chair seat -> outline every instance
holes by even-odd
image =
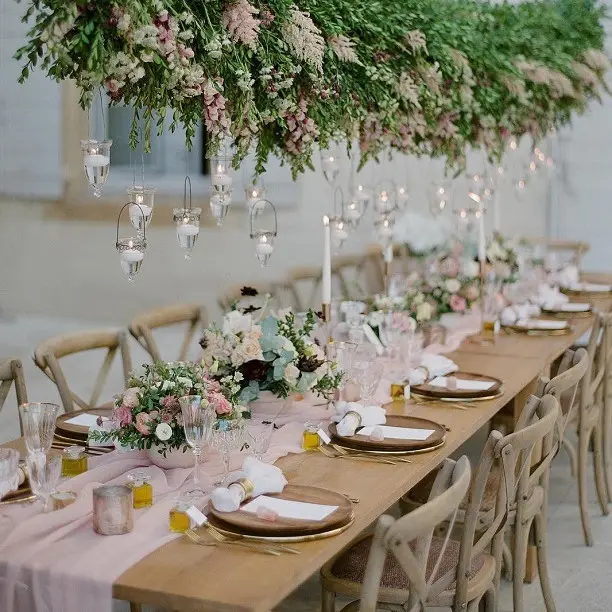
[[[364,576],[373,536],[369,535],[358,541],[336,558],[324,566],[321,571],[321,576],[326,588],[336,593],[351,596],[358,596]],[[406,601],[409,584],[408,577],[393,554],[389,553],[386,559],[381,580],[378,600],[387,603],[402,603]],[[468,591],[471,585],[488,584],[495,574],[495,559],[488,554],[482,553],[474,558],[469,573]],[[436,575],[436,580],[455,569],[459,563],[460,542],[449,539]],[[429,581],[445,541],[443,538],[433,537],[426,569],[426,576]],[[453,601],[454,582],[449,588],[435,598],[436,605],[447,605],[444,601]]]

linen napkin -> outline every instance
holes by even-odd
[[[409,370],[408,375],[408,381],[410,385],[419,385],[424,383],[439,376],[445,376],[458,370],[458,366],[451,360],[442,355],[438,355],[423,353],[420,364],[417,368]]]
[[[281,493],[287,483],[286,479],[281,469],[273,465],[264,463],[252,457],[246,457],[243,463],[242,470],[235,475],[236,480],[246,477],[253,485],[253,491],[250,497],[255,497],[268,493]],[[211,502],[217,511],[224,512],[232,512],[237,510],[244,499],[244,492],[240,486],[230,484],[227,488],[223,487],[217,488],[211,493]]]
[[[336,404],[336,414],[335,419],[337,423],[337,431],[339,435],[346,436],[350,436],[354,435],[357,428],[361,426],[371,426],[380,425],[386,423],[386,410],[380,406],[375,405],[365,406],[356,402],[342,402]]]
[[[538,293],[530,299],[531,301],[541,307],[548,309],[554,309],[569,301],[569,298],[558,290],[558,289],[543,282],[538,288]]]
[[[579,272],[578,267],[572,264],[566,266],[552,276],[556,283],[562,287],[571,287],[579,282]]]
[[[508,306],[503,309],[500,314],[500,321],[502,325],[514,325],[518,319],[524,319],[541,315],[541,310],[539,306],[535,304],[515,304],[517,305]]]

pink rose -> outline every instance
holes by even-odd
[[[465,292],[466,298],[470,301],[475,301],[479,296],[479,292],[478,288],[474,285],[471,285],[466,288]]]
[[[144,412],[140,412],[136,417],[136,429],[143,435],[148,435],[151,433],[150,424],[152,420],[149,414]]]
[[[138,406],[140,401],[140,389],[137,387],[133,387],[127,389],[123,395],[122,404],[128,408],[132,409]]]
[[[132,413],[131,409],[123,404],[114,408],[113,416],[113,420],[118,423],[120,427],[122,427],[131,424],[133,420]]]
[[[465,298],[456,294],[450,296],[449,304],[451,309],[455,312],[464,312],[467,306]]]
[[[116,93],[120,90],[119,83],[116,79],[107,79],[106,84],[107,90],[111,93]]]
[[[459,264],[458,260],[452,257],[448,257],[441,262],[440,267],[440,273],[444,276],[451,278],[456,278],[459,273]]]
[[[212,405],[218,415],[228,414],[232,412],[232,407],[230,403],[225,396],[218,392],[211,392],[207,397],[209,404]]]

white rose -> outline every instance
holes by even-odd
[[[293,353],[297,352],[293,344],[288,338],[284,338],[282,349],[289,352]]]
[[[161,423],[157,425],[155,432],[156,437],[161,441],[166,441],[171,438],[172,434],[172,429],[170,425],[166,423]]]
[[[471,260],[463,261],[462,270],[462,275],[468,278],[473,278],[479,275],[479,264],[475,261]]]
[[[263,354],[260,343],[257,339],[250,336],[247,336],[239,348],[242,354],[244,362],[255,360],[263,360]]]
[[[231,311],[225,315],[223,323],[223,333],[227,335],[242,333],[246,333],[251,329],[252,323],[252,318],[249,314],[244,314],[238,311]]]
[[[427,321],[430,319],[433,313],[433,308],[428,302],[424,302],[418,305],[416,315],[416,319],[418,322]]]
[[[176,385],[175,383],[169,380],[164,380],[161,387],[161,391],[164,392],[168,390],[173,389]]]
[[[461,284],[459,280],[455,279],[447,279],[445,283],[446,290],[450,293],[457,293],[461,288]]]
[[[284,380],[291,385],[295,385],[299,377],[300,373],[299,369],[293,364],[289,364],[284,371]]]
[[[418,293],[416,294],[413,299],[413,303],[416,305],[420,305],[423,304],[425,298],[423,294],[424,293]]]

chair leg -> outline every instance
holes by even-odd
[[[481,597],[475,599],[470,602],[469,603],[467,607],[467,612],[479,612]]]
[[[592,433],[593,439],[593,453],[592,457],[594,470],[596,490],[602,514],[605,516],[609,515],[608,500],[603,459],[603,430],[601,422],[597,424]]]
[[[505,579],[508,581],[512,581],[513,571],[513,567],[512,550],[505,541],[503,541],[502,552]]]
[[[576,448],[572,441],[568,440],[564,438],[562,443],[568,455],[570,460],[570,464],[571,476],[575,478],[577,477],[577,461],[578,461]]]
[[[142,606],[143,605],[131,602],[130,603],[130,612],[142,612]]]
[[[609,405],[609,400],[606,398],[604,402],[604,409],[602,421],[603,423],[603,432],[602,436],[603,440],[603,461],[608,503],[612,503],[612,458],[611,454],[612,436],[612,406]]]
[[[502,560],[503,556],[502,549],[505,544],[504,539],[504,530],[494,536],[492,543],[492,547],[491,551],[496,563],[496,568],[494,580],[494,588],[496,593],[499,593],[501,577]]]
[[[548,574],[547,553],[547,543],[546,524],[543,515],[539,514],[535,516],[534,523],[535,538],[537,550],[538,571],[542,593],[546,607],[547,612],[556,612],[556,608]]]
[[[492,587],[486,592],[483,600],[484,602],[484,608],[485,612],[498,612],[498,608],[497,593],[495,587]]]
[[[523,586],[526,572],[526,562],[530,528],[530,521],[525,521],[521,523],[518,518],[514,528],[513,571],[513,612],[524,612]]]
[[[578,454],[578,497],[581,519],[585,542],[586,546],[593,546],[593,540],[590,525],[590,520],[588,512],[587,477],[589,437],[587,430],[579,429]]]
[[[325,587],[322,587],[322,591],[321,612],[335,612],[335,604],[336,594],[332,591],[327,590]]]

